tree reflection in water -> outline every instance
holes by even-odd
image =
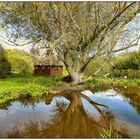
[[[88,97],[80,93],[64,93],[66,94],[61,94],[58,96],[62,96],[64,97],[70,101],[70,104],[69,104],[62,102],[58,102],[57,101],[55,110],[56,114],[49,122],[42,121],[41,123],[32,121],[25,123],[24,124],[23,130],[17,126],[16,126],[8,133],[9,137],[28,137],[33,138],[31,137],[42,138],[68,138],[66,137],[72,138],[70,137],[77,138],[81,137],[92,138],[99,138],[103,132],[103,128],[105,131],[110,125],[114,119],[114,115],[107,115],[103,113],[99,107],[100,106],[102,106],[107,107],[105,106],[94,102]],[[85,98],[91,104],[96,108],[101,115],[100,120],[96,120],[85,111],[82,101],[81,97]],[[51,103],[52,99],[58,95],[53,95],[55,96],[52,96],[46,100],[46,104],[47,104]],[[117,137],[114,135],[112,135],[112,137]]]

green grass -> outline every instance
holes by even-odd
[[[119,79],[115,78],[117,79],[109,78],[94,78],[91,80],[89,81],[95,84],[114,84],[119,85],[134,86],[140,86],[140,79],[125,79],[121,78]]]
[[[52,89],[56,87],[62,86],[67,83],[62,82],[62,78],[60,76],[60,78],[42,77],[16,77],[14,78],[9,78],[1,80],[0,81],[0,104],[10,100],[12,99],[16,99],[22,96],[27,96],[25,95],[36,97],[36,96],[40,96],[45,93],[46,94],[47,94],[49,89]]]

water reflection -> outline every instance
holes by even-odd
[[[120,86],[118,86],[114,89],[118,92],[121,93],[126,97],[128,101],[132,106],[136,108],[137,112],[140,113],[140,88],[134,87]]]
[[[110,107],[109,108],[109,109],[105,111],[109,111],[113,113],[113,114],[116,118],[115,125],[114,123],[115,128],[120,129],[120,126],[125,126],[125,125],[129,126],[129,130],[128,128],[129,133],[132,137],[136,136],[140,137],[140,116],[139,111],[138,111],[140,107],[138,104],[139,104],[138,99],[140,98],[140,94],[139,94],[140,89],[139,88],[129,87],[112,86],[113,87],[107,87],[109,88],[103,91],[100,91],[100,90],[94,94],[93,93],[90,97],[92,100],[100,102]]]
[[[13,102],[7,106],[4,110],[4,106],[0,111],[0,137],[24,137],[31,138],[33,137],[38,138],[42,137],[43,138],[58,138],[56,137],[65,138],[81,138],[85,137],[88,138],[113,137],[115,138],[120,137],[124,137],[135,136],[139,134],[140,126],[140,116],[135,108],[131,103],[134,99],[129,98],[126,92],[122,89],[118,87],[112,87],[114,88],[107,87],[109,88],[103,88],[103,90],[96,90],[93,95],[93,92],[86,90],[81,93],[66,92],[58,95],[50,95],[46,98],[47,97],[39,98],[22,98],[17,101]],[[134,134],[132,133],[130,134],[132,128]],[[109,135],[111,130],[111,136]]]
[[[77,137],[75,138],[82,137],[100,137],[100,135],[103,130],[103,128],[106,129],[110,120],[113,120],[113,116],[111,116],[110,114],[110,118],[106,118],[109,115],[105,116],[98,106],[102,106],[106,107],[106,106],[94,102],[89,98],[86,96],[79,93],[75,94],[76,93],[66,93],[68,94],[63,94],[63,98],[64,97],[71,102],[68,104],[65,102],[61,102],[57,101],[56,104],[55,110],[52,110],[56,112],[56,113],[50,121],[46,122],[44,122],[44,121],[39,124],[35,122],[30,121],[29,123],[24,123],[24,127],[21,131],[17,125],[13,130],[9,132],[9,137],[58,137],[62,138],[71,137]],[[103,115],[100,119],[101,120],[97,121],[85,111],[82,101],[82,97],[89,101],[92,105],[94,107]],[[52,95],[52,98],[46,101],[47,105],[52,102],[54,97]],[[105,118],[109,121],[104,121],[105,119]]]

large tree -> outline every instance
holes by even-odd
[[[90,61],[96,57],[103,55],[108,55],[108,56],[112,53],[120,51],[133,46],[139,41],[136,40],[132,41],[129,45],[122,48],[116,48],[116,44],[122,34],[124,33],[125,27],[129,22],[133,20],[135,16],[139,13],[140,7],[138,2],[1,2],[0,7],[4,23],[4,27],[7,27],[7,31],[11,34],[18,39],[23,36],[31,40],[28,42],[30,43],[37,42],[41,40],[47,40],[48,44],[44,46],[49,48],[65,65],[68,72],[71,77],[74,84],[80,83],[84,71]],[[16,42],[11,40],[12,44],[16,44]],[[19,44],[22,46],[29,43]]]

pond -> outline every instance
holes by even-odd
[[[127,137],[140,138],[140,98],[139,89],[131,87],[107,86],[103,86],[101,87],[97,87],[93,89],[89,90],[85,90],[80,93],[76,92],[68,91],[58,95],[50,95],[46,98],[45,96],[40,99],[23,98],[12,102],[0,108],[0,138],[9,137],[36,138],[76,138],[94,138],[120,137]]]

